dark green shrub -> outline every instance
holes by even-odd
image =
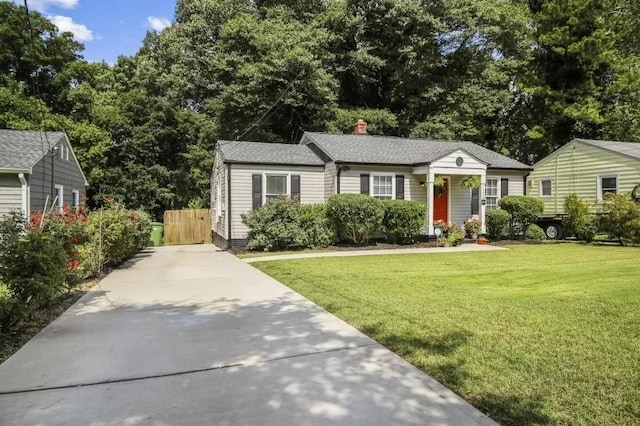
[[[49,302],[64,288],[69,266],[67,256],[61,241],[45,233],[28,231],[19,240],[0,256],[0,278],[7,288],[14,299],[27,310],[41,306]]]
[[[348,240],[356,244],[361,244],[366,243],[373,234],[381,229],[382,221],[384,214],[384,208],[381,201],[367,195],[359,194],[338,194],[329,198],[327,204],[327,214],[340,240]]]
[[[492,210],[488,210],[485,217],[486,227],[488,233],[489,239],[494,241],[502,238],[505,234],[508,225],[511,220],[511,214],[504,210],[498,209],[494,209]]]
[[[7,286],[1,283],[0,284],[0,331],[8,329],[13,324],[20,318],[22,314],[19,303],[12,296]]]
[[[387,240],[396,243],[409,243],[413,241],[418,234],[419,236],[424,228],[426,207],[423,202],[403,200],[391,200],[383,202],[384,210],[384,214],[382,222],[382,230],[386,235]]]
[[[611,236],[618,239],[622,245],[631,244],[640,244],[640,204],[634,201],[629,194],[615,195],[617,194],[607,194],[605,200],[602,211],[606,214],[601,218],[603,227]]]
[[[509,228],[511,239],[517,234],[525,237],[529,226],[538,220],[544,209],[544,202],[538,198],[529,196],[505,196],[499,200],[499,207],[511,214],[511,218]]]
[[[537,225],[535,224],[531,224],[528,228],[526,234],[526,238],[530,240],[542,240],[546,239],[546,235],[543,229]]]
[[[588,201],[582,200],[575,194],[571,194],[565,198],[564,205],[564,210],[566,215],[564,219],[564,225],[565,235],[570,236],[574,236],[578,239],[591,242],[595,236],[597,228],[595,222],[595,216],[590,213],[590,206]]]
[[[299,206],[299,215],[300,225],[305,233],[306,239],[305,246],[310,248],[327,247],[335,242],[335,233],[327,216],[327,209],[326,204],[309,204]]]
[[[307,236],[301,225],[300,216],[300,205],[297,201],[282,197],[268,201],[264,206],[242,215],[242,221],[249,228],[247,250],[263,250],[274,251],[305,247],[307,243]]]

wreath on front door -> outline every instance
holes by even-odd
[[[440,198],[447,195],[447,186],[445,185],[441,185],[443,186],[436,186],[434,187],[435,195],[438,198]]]

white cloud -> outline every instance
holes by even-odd
[[[45,12],[50,7],[58,7],[64,9],[72,9],[76,7],[79,0],[29,0],[28,3],[30,9],[35,10],[41,12]],[[24,1],[14,0],[15,3],[23,4]]]
[[[148,16],[147,18],[147,22],[149,26],[152,30],[158,31],[158,32],[171,25],[171,21],[165,18],[152,16]]]
[[[58,15],[50,15],[46,18],[57,26],[60,32],[70,32],[74,34],[74,38],[78,41],[90,41],[94,39],[92,31],[87,28],[84,24],[80,24],[73,21],[71,17],[62,16]]]

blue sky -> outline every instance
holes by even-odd
[[[74,37],[85,45],[84,56],[88,61],[105,61],[113,64],[119,55],[133,55],[139,50],[147,30],[160,30],[170,24],[174,16],[176,0],[27,0],[30,10],[36,10],[53,22],[63,31],[69,31],[74,33]],[[17,4],[23,5],[25,0],[0,0],[1,1],[12,1]]]

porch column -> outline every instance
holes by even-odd
[[[433,204],[434,196],[434,186],[435,174],[433,171],[429,170],[426,176],[427,196],[427,221],[426,225],[427,229],[427,235],[434,235],[434,226],[433,228],[434,216]]]
[[[485,221],[486,215],[486,171],[483,171],[480,176],[480,180],[481,182],[479,190],[479,196],[480,200],[479,213],[481,224],[481,234],[486,234],[486,225]],[[485,203],[482,203],[482,200],[485,200]]]

